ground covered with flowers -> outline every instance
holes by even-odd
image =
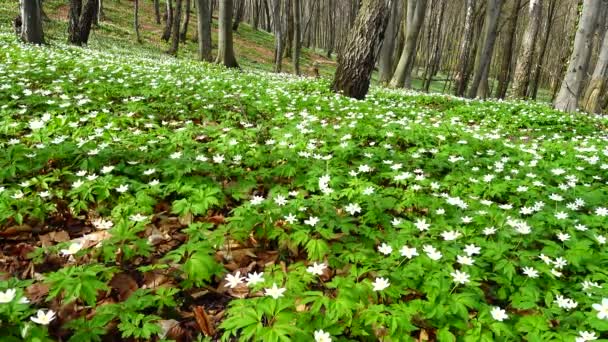
[[[0,339],[50,341],[191,341],[584,341],[608,339],[608,185],[608,138],[606,118],[558,113],[541,104],[470,101],[456,98],[374,89],[366,101],[356,101],[329,93],[328,81],[252,72],[227,71],[211,65],[139,55],[130,51],[104,52],[65,46],[37,47],[19,45],[12,35],[0,34]]]

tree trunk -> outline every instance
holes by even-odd
[[[294,32],[294,23],[291,8],[292,0],[284,0],[284,12],[286,16],[287,20],[287,27],[286,36],[284,37],[285,41],[284,46],[285,47],[284,56],[286,58],[292,58],[292,46],[291,42],[293,42]]]
[[[426,11],[427,0],[409,0],[406,5],[407,9],[404,14],[404,18],[406,21],[405,30],[405,43],[399,62],[389,85],[394,88],[399,87],[411,88],[411,74],[416,56],[419,35]]]
[[[80,32],[79,23],[80,17],[82,10],[82,0],[70,0],[69,12],[68,23],[68,41],[72,44],[77,45],[81,45],[80,38]]]
[[[581,104],[582,109],[590,113],[601,113],[604,98],[607,97],[606,93],[608,90],[608,33],[605,33],[599,56],[595,68]]]
[[[173,5],[172,0],[166,0],[165,28],[164,28],[162,36],[161,39],[168,42],[171,37],[171,33],[172,29],[174,13],[173,12]]]
[[[379,80],[381,84],[387,84],[390,80],[393,73],[393,57],[397,35],[397,31],[400,27],[399,23],[400,21],[398,15],[398,0],[393,0],[390,11],[389,20],[379,57]]]
[[[524,35],[520,54],[517,61],[517,65],[515,71],[513,87],[513,96],[522,98],[526,96],[529,83],[534,50],[541,20],[542,6],[542,0],[530,0],[529,9],[529,20]]]
[[[500,71],[498,77],[498,85],[494,96],[501,99],[505,97],[507,92],[508,86],[512,71],[512,63],[515,47],[515,38],[519,13],[519,8],[521,4],[521,0],[515,0],[511,9],[510,16],[507,20],[506,27],[504,34],[504,42],[501,53],[502,52],[500,64]],[[532,2],[539,0],[531,0]]]
[[[134,0],[134,28],[136,35],[136,39],[138,43],[141,43],[141,38],[139,28],[139,0]]]
[[[161,24],[160,13],[160,5],[159,1],[161,0],[153,0],[154,2],[154,6],[155,18],[156,24]]]
[[[252,15],[253,17],[253,28],[256,32],[259,28],[259,24],[260,10],[261,7],[260,4],[260,0],[253,0],[253,2],[254,6]]]
[[[97,19],[96,17],[96,22],[99,26],[99,23],[103,21],[105,16],[103,8],[103,0],[98,0],[98,7],[96,11]]]
[[[531,76],[532,82],[531,86],[529,88],[529,92],[528,96],[533,99],[536,99],[539,86],[543,62],[547,49],[548,42],[550,37],[551,30],[555,16],[557,7],[556,4],[557,0],[549,0],[548,10],[547,15],[547,19],[545,23],[545,28],[542,40],[538,54],[538,58],[533,70],[533,76]]]
[[[487,86],[489,71],[496,39],[498,26],[498,20],[500,13],[502,2],[502,0],[488,0],[486,15],[486,27],[484,37],[484,41],[480,57],[468,95],[471,98],[477,97],[482,98],[487,97]]]
[[[217,64],[221,64],[230,68],[238,68],[239,66],[234,55],[232,33],[232,24],[233,4],[232,0],[219,0],[219,30],[218,55],[216,61]]]
[[[199,56],[199,60],[204,61],[212,61],[212,57],[211,26],[210,18],[211,16],[209,0],[197,0],[197,6],[198,16],[197,20],[198,36],[199,50],[198,52]]]
[[[336,46],[336,25],[335,10],[336,0],[329,0],[329,11],[328,15],[329,31],[329,35],[327,53],[327,58],[330,59],[332,58],[332,54]],[[398,1],[394,0],[392,1]]]
[[[177,55],[179,45],[180,37],[180,26],[181,16],[182,4],[182,0],[176,0],[175,12],[173,18],[171,33],[171,46],[167,53],[171,55]]]
[[[301,74],[300,67],[301,41],[301,21],[300,4],[300,0],[292,0],[292,4],[294,23],[293,49],[293,55],[292,60],[293,62],[294,72],[297,76]]]
[[[425,71],[426,77],[423,78],[424,82],[423,87],[424,91],[429,92],[429,91],[433,78],[437,73],[439,69],[441,58],[441,32],[445,8],[447,0],[440,0],[439,8],[439,12],[434,22],[433,28],[433,39],[428,41],[430,43],[432,42],[430,53],[430,57]]]
[[[191,0],[186,0],[185,5],[185,10],[184,21],[180,34],[180,41],[185,42],[190,19],[191,5]]]
[[[22,25],[20,35],[22,40],[27,43],[40,44],[44,44],[44,37],[42,24],[41,5],[40,0],[21,0],[21,15]]]
[[[594,34],[601,1],[599,0],[584,0],[583,9],[576,34],[568,68],[565,76],[563,80],[558,94],[554,102],[554,107],[559,110],[567,112],[572,112],[576,110],[578,106],[579,97],[582,90],[584,78],[588,67],[589,61],[592,51]]]
[[[245,5],[245,0],[236,0],[236,9],[233,23],[232,24],[232,30],[234,31],[238,31],[238,28],[243,18]]]
[[[281,13],[281,9],[280,0],[273,0],[273,5],[272,10],[275,41],[274,71],[278,73],[282,72],[282,61],[283,43],[282,30]]]
[[[353,28],[350,32],[346,41],[346,45],[347,49],[343,49],[338,58],[338,64],[332,86],[333,92],[340,92],[349,97],[357,99],[363,99],[368,91],[372,72],[376,61],[375,48],[383,38],[388,21],[389,11],[385,1],[371,0],[363,0]]]

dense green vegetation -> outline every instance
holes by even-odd
[[[541,104],[518,102],[488,102],[375,88],[364,102],[331,94],[327,79],[309,79],[251,71],[231,71],[212,65],[116,46],[112,49],[75,48],[55,42],[49,47],[24,46],[5,30],[0,36],[0,228],[1,235],[0,332],[3,341],[38,340],[101,341],[102,336],[133,341],[188,338],[203,334],[207,340],[311,341],[402,341],[427,339],[445,341],[585,341],[590,335],[608,339],[608,255],[606,251],[608,146],[605,117],[558,113]]]

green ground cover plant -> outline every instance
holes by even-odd
[[[100,341],[111,338],[132,341],[163,340],[280,341],[582,341],[608,339],[608,253],[606,249],[608,214],[608,138],[606,117],[560,113],[538,103],[475,101],[446,96],[375,88],[364,102],[331,94],[328,81],[251,71],[235,71],[204,63],[116,51],[105,52],[57,44],[46,47],[24,46],[4,30],[0,35],[0,297],[0,335],[3,341]]]

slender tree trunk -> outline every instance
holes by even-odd
[[[185,10],[184,21],[180,34],[180,41],[185,42],[190,19],[191,5],[191,0],[186,0],[185,5]]]
[[[156,24],[160,25],[161,24],[160,13],[160,5],[159,1],[161,0],[153,0],[154,7],[155,17]]]
[[[233,49],[232,26],[233,3],[232,0],[219,0],[219,32],[218,55],[216,61],[217,64],[221,64],[230,68],[238,68],[239,66],[236,60]]]
[[[602,109],[603,101],[607,96],[608,86],[608,34],[605,33],[599,56],[595,68],[581,104],[582,109],[590,113],[600,113]]]
[[[426,77],[423,78],[424,82],[423,87],[424,91],[429,92],[430,87],[434,76],[436,75],[439,68],[441,57],[441,31],[446,3],[446,0],[440,0],[439,8],[439,12],[434,22],[433,29],[433,35],[432,43],[430,51],[430,57],[425,71]]]
[[[329,35],[327,53],[327,58],[331,59],[333,53],[336,46],[336,23],[335,12],[336,0],[328,0],[329,4],[328,7],[329,11],[328,15],[329,29]],[[394,0],[392,1],[398,1]]]
[[[527,93],[529,83],[535,45],[541,20],[542,6],[542,0],[530,0],[529,9],[529,20],[524,35],[520,54],[517,61],[517,65],[515,71],[513,87],[512,91],[514,97],[525,97]]]
[[[282,59],[283,43],[282,30],[281,13],[281,9],[280,0],[273,0],[273,7],[272,7],[275,42],[274,71],[278,73],[282,72]]]
[[[284,12],[286,16],[287,22],[287,28],[286,35],[284,38],[285,41],[284,46],[285,49],[284,54],[284,58],[290,58],[293,56],[292,51],[292,46],[291,42],[293,42],[294,36],[294,22],[291,9],[292,7],[291,3],[294,2],[291,0],[284,0]]]
[[[391,6],[389,17],[389,20],[379,57],[379,80],[381,84],[387,84],[390,80],[393,73],[393,57],[397,35],[397,31],[399,28],[398,6],[399,2],[398,0],[393,0]]]
[[[141,38],[139,28],[139,0],[134,0],[134,28],[136,35],[136,39],[138,43],[141,43]]]
[[[389,84],[392,88],[401,87],[411,88],[411,72],[412,72],[416,56],[419,35],[426,10],[427,0],[409,0],[406,5],[408,10],[404,13],[404,19],[406,21],[405,44],[398,64],[392,79]]]
[[[209,0],[197,0],[197,10],[198,14],[197,23],[198,32],[199,54],[199,60],[204,61],[212,61],[212,57],[211,26],[210,18],[211,16]]]
[[[260,4],[260,0],[253,0],[253,2],[254,6],[252,16],[253,14],[253,28],[256,32],[259,28],[260,8],[261,8]]]
[[[292,62],[293,60],[294,73],[297,75],[301,75],[300,66],[301,40],[301,21],[300,4],[300,0],[292,0],[292,4],[294,23],[293,49],[293,53]]]
[[[504,43],[502,49],[500,64],[500,71],[498,77],[498,85],[494,96],[501,99],[505,97],[508,89],[508,85],[511,77],[512,69],[512,64],[515,47],[515,38],[519,14],[519,8],[521,4],[521,0],[515,0],[512,5],[510,16],[507,20],[506,27],[504,34]],[[534,2],[539,0],[530,0]]]
[[[98,7],[96,11],[97,19],[96,17],[96,22],[98,25],[103,21],[105,16],[104,11],[103,0],[98,0]]]
[[[353,28],[347,38],[346,43],[347,49],[343,49],[338,58],[338,64],[332,86],[333,92],[340,92],[349,97],[359,99],[363,99],[368,91],[372,72],[376,61],[375,48],[384,37],[384,33],[388,22],[389,11],[385,1],[371,0],[363,0]]]
[[[27,43],[40,44],[45,44],[43,31],[41,9],[41,4],[39,0],[21,0],[21,11],[22,25],[20,35],[22,40]]]
[[[598,14],[600,11],[600,0],[585,0],[583,6],[583,11],[578,26],[574,42],[574,46],[567,71],[562,83],[558,94],[554,102],[554,107],[559,110],[567,112],[574,112],[577,108],[580,95],[582,90],[584,78],[587,71],[590,57],[592,52],[594,35]]]
[[[550,37],[551,30],[557,7],[556,4],[557,0],[549,0],[548,10],[547,14],[547,18],[545,24],[545,28],[542,40],[538,54],[537,62],[534,66],[533,71],[533,75],[531,76],[532,82],[531,86],[529,88],[529,97],[536,100],[540,81],[541,74],[543,63],[547,49],[548,42]]]
[[[488,5],[486,13],[486,26],[483,45],[478,66],[475,71],[471,87],[468,94],[470,98],[478,97],[483,98],[487,97],[487,93],[488,89],[487,85],[490,66],[498,29],[498,20],[500,13],[502,2],[502,0],[488,0]]]
[[[237,31],[244,14],[245,0],[235,0],[236,2],[236,9],[234,17],[234,20],[232,24],[232,29],[233,31]]]
[[[171,46],[167,53],[171,55],[177,55],[179,45],[180,37],[180,26],[181,16],[182,4],[182,0],[176,0],[175,12],[173,18],[171,33]]]
[[[173,5],[172,0],[166,0],[166,5],[165,26],[161,39],[168,42],[171,37],[171,34],[173,22],[174,13],[173,12]]]

